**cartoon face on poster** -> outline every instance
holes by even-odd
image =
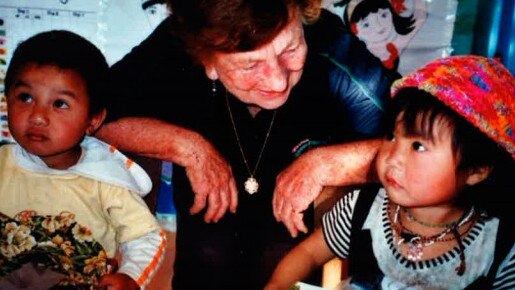
[[[364,42],[371,53],[380,59],[385,67],[389,69],[396,70],[399,62],[399,57],[413,37],[422,26],[427,18],[427,10],[425,0],[350,0],[346,8],[344,16],[352,31],[360,40]]]

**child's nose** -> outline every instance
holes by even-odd
[[[36,106],[32,111],[31,116],[30,114],[29,122],[31,125],[38,126],[46,126],[48,123],[48,115],[46,111],[46,109]]]
[[[389,153],[387,157],[387,163],[394,166],[401,166],[404,162],[404,155],[402,145],[398,144],[399,143],[394,143],[391,147]]]

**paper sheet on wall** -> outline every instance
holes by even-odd
[[[37,33],[54,29],[63,29],[72,31],[86,38],[96,45],[104,54],[109,64],[112,64],[120,59],[136,45],[144,39],[167,15],[166,7],[162,4],[146,5],[147,0],[14,0],[1,0],[0,5],[0,137],[0,142],[13,142],[7,127],[7,111],[3,82],[9,61],[14,50],[20,42]]]

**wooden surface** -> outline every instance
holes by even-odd
[[[175,232],[167,232],[167,247],[164,256],[164,258],[159,268],[145,289],[148,290],[171,290],[171,282],[173,274],[173,265],[175,254]],[[157,197],[159,189],[161,174],[161,160],[153,159],[125,152],[124,153],[143,168],[151,178],[153,186],[151,192],[144,197],[144,200],[151,211],[151,212],[155,213],[157,202]]]
[[[325,187],[319,196],[315,199],[315,226],[317,227],[321,225],[321,220],[324,213],[331,209],[334,204],[345,194],[353,189],[350,187]],[[329,289],[334,289],[339,283],[339,282],[347,277],[348,264],[347,260],[343,260],[336,257],[324,264],[322,274],[322,278],[321,287]]]
[[[167,241],[168,241],[164,259],[162,262],[160,267],[150,282],[145,289],[148,290],[172,290],[171,283],[173,272],[173,263],[175,255],[175,232],[167,232]]]

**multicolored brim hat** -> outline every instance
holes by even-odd
[[[467,55],[465,56],[452,56],[437,59],[414,72],[394,82],[391,89],[392,98],[403,88],[414,87],[427,92],[434,96],[461,115],[478,128],[505,148],[515,160],[515,78],[501,63],[494,59],[480,56]]]

